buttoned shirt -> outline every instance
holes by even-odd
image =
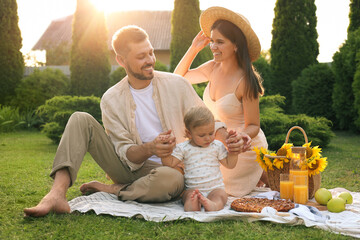
[[[126,77],[105,92],[101,100],[100,106],[102,113],[102,120],[106,131],[114,145],[116,152],[121,160],[129,166],[132,171],[139,169],[143,164],[134,163],[129,160],[126,155],[127,151],[131,146],[143,144],[139,135],[135,122],[135,113],[136,105],[131,94],[127,75]],[[183,118],[188,109],[194,106],[204,104],[191,85],[186,79],[180,76],[170,73],[155,71],[152,81],[153,87],[153,98],[156,108],[163,130],[167,131],[171,129],[178,143],[185,141],[185,127],[183,122]]]

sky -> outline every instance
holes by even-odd
[[[28,53],[36,43],[53,20],[65,17],[74,13],[76,6],[76,0],[17,0],[19,20],[19,26],[22,34],[23,42],[23,47],[21,50],[24,54]],[[345,41],[347,36],[347,28],[349,24],[349,6],[350,0],[314,0],[317,7],[317,25],[319,48],[318,62],[331,62],[333,55]],[[252,27],[258,36],[263,50],[270,49],[272,36],[271,33],[274,14],[275,0],[199,0],[201,11],[212,6],[222,6],[244,15],[250,22]],[[94,4],[106,12],[115,11],[138,10],[172,10],[174,6],[174,0],[92,0]]]

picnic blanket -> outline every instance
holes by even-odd
[[[87,196],[81,196],[69,201],[71,212],[77,211],[83,213],[93,210],[97,215],[102,214],[132,218],[133,217],[140,217],[148,221],[160,222],[165,221],[172,221],[182,219],[193,219],[200,222],[210,222],[219,220],[240,219],[244,219],[250,222],[255,221],[267,221],[291,225],[304,225],[308,227],[314,227],[333,232],[360,238],[360,192],[350,192],[353,197],[353,204],[346,206],[346,211],[339,213],[332,213],[328,211],[320,211],[314,207],[297,204],[295,208],[286,213],[281,213],[270,207],[265,207],[261,213],[254,213],[236,212],[230,208],[231,202],[237,198],[230,197],[224,209],[220,211],[210,212],[201,211],[195,212],[185,212],[182,205],[181,200],[172,201],[164,203],[140,203],[133,201],[119,201],[115,195],[102,192],[98,192]],[[279,196],[278,192],[272,191],[268,188],[257,188],[247,196],[250,197],[266,197],[271,199]],[[349,191],[342,188],[329,189],[334,197],[344,191]]]

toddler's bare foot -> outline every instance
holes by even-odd
[[[66,198],[61,194],[50,192],[43,198],[37,206],[30,208],[25,208],[24,211],[26,217],[30,216],[33,217],[41,217],[46,215],[50,212],[54,212],[58,214],[66,213],[70,213],[70,207]]]
[[[187,211],[199,211],[201,210],[201,206],[198,198],[199,190],[195,189],[190,195],[184,205],[184,210]]]
[[[101,191],[102,192],[111,193],[117,195],[120,190],[124,187],[124,184],[112,184],[110,185],[98,182],[99,181],[90,181],[92,182],[85,183],[81,185],[80,190],[83,193],[81,194],[85,194],[97,192]]]
[[[200,204],[204,207],[205,211],[217,211],[222,209],[222,207],[219,207],[218,204],[205,197],[200,193],[198,193],[198,197]]]

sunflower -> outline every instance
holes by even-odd
[[[323,157],[316,158],[318,157],[315,157],[308,159],[307,162],[309,174],[309,176],[316,175],[323,171],[326,167],[328,163],[326,157],[322,158]]]
[[[263,170],[267,171],[267,166],[264,161],[263,158],[267,151],[265,150],[267,149],[261,148],[259,149],[258,147],[254,147],[253,151],[255,151],[256,155],[256,160],[259,164]]]
[[[279,159],[275,158],[273,164],[274,164],[276,168],[281,169],[283,168],[284,163],[283,159],[285,158],[281,158]],[[288,159],[284,159],[287,160],[288,163],[289,161]]]
[[[317,146],[316,146],[312,148],[309,146],[311,146],[311,142],[304,144],[303,147],[306,147],[306,158],[308,159],[316,157],[321,157],[321,148],[320,148]]]
[[[264,156],[264,158],[263,158],[265,163],[268,168],[268,169],[273,171],[274,170],[273,165],[272,159],[268,157]],[[273,155],[277,156],[273,153],[270,154],[273,156],[275,156]]]
[[[291,156],[291,147],[294,145],[291,143],[284,143],[280,149],[279,148],[276,155],[279,156],[285,156],[287,157],[283,159],[283,161],[288,162],[288,158],[292,157]]]

